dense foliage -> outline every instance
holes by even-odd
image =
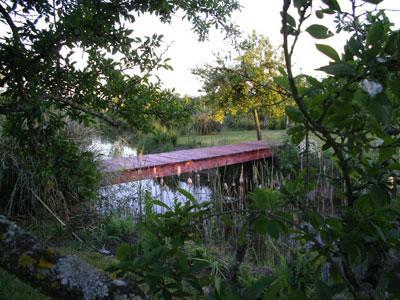
[[[327,65],[319,69],[327,75],[322,81],[307,75],[297,75],[307,80],[309,87],[298,87],[292,71],[292,57],[298,36],[305,22],[313,11],[311,1],[296,1],[284,0],[282,16],[286,73],[279,80],[291,94],[297,105],[297,109],[288,109],[288,115],[297,125],[289,130],[293,140],[300,143],[307,131],[311,131],[324,142],[322,149],[328,151],[340,170],[340,176],[331,179],[334,186],[344,186],[344,193],[337,192],[343,209],[328,217],[318,213],[305,203],[297,205],[301,218],[305,223],[297,228],[299,237],[310,243],[310,249],[332,266],[332,278],[330,282],[342,284],[355,299],[395,299],[398,295],[399,233],[398,222],[400,215],[398,196],[394,186],[390,184],[390,178],[398,177],[400,106],[400,92],[399,88],[400,72],[399,58],[400,33],[389,20],[383,11],[361,12],[359,7],[365,7],[365,2],[377,4],[383,1],[350,1],[351,11],[344,11],[336,0],[324,1],[325,7],[314,12],[321,19],[327,14],[334,14],[337,32],[345,31],[351,35],[344,48],[344,52],[341,56],[330,46],[318,43],[316,48],[333,60]],[[312,24],[305,29],[313,38],[321,40],[331,37],[333,33],[323,24]],[[286,189],[286,201],[296,200],[301,191]],[[297,11],[297,20],[288,13],[290,7]],[[289,36],[295,36],[290,46]]]
[[[308,164],[305,173],[298,172],[296,165],[287,165],[286,172],[291,174],[290,180],[283,181],[279,190],[257,190],[250,194],[248,210],[240,211],[249,218],[241,230],[233,264],[229,268],[228,276],[221,281],[208,283],[206,298],[253,299],[399,299],[399,271],[400,261],[399,226],[400,214],[398,190],[395,182],[399,175],[400,95],[399,85],[400,79],[400,31],[394,28],[382,10],[359,12],[360,7],[366,8],[365,3],[377,4],[382,1],[362,0],[350,0],[351,11],[344,11],[336,0],[323,1],[323,7],[315,11],[310,0],[283,0],[282,25],[286,70],[280,70],[282,76],[275,78],[276,82],[292,96],[297,105],[287,109],[288,116],[297,124],[289,130],[292,140],[298,144],[311,132],[322,141],[324,154],[328,156],[335,166],[329,184],[336,194],[331,213],[319,212],[313,196],[316,192],[313,177],[318,171]],[[346,31],[351,35],[347,42],[341,55],[328,45],[317,43],[316,48],[333,60],[319,69],[327,74],[322,80],[303,74],[294,77],[291,62],[295,47],[304,25],[313,12],[321,19],[327,14],[335,15],[336,32]],[[288,239],[295,243],[281,262],[281,267],[274,274],[260,277],[246,287],[238,279],[238,273],[249,246],[251,232],[269,236],[275,240]],[[157,215],[158,221],[149,228],[163,227],[179,218],[184,221],[190,214],[186,211],[184,216],[172,209],[165,214]],[[305,30],[319,41],[330,37],[334,34],[322,24],[311,24]],[[176,277],[184,274],[180,268],[173,267]],[[289,12],[297,12],[298,18],[290,16]],[[165,230],[160,230],[160,237],[165,237]],[[191,233],[186,233],[186,240],[190,240]],[[147,256],[144,252],[135,259]],[[161,287],[152,292],[162,292]],[[200,276],[196,276],[200,285]]]
[[[39,177],[41,172],[46,172],[45,180],[33,180],[37,184],[57,185],[53,178],[66,177],[80,169],[79,162],[68,158],[82,155],[72,146],[58,147],[57,151],[53,149],[63,138],[58,134],[68,120],[76,120],[88,124],[93,118],[99,118],[114,126],[124,123],[132,128],[147,129],[156,122],[168,125],[181,121],[190,114],[172,90],[164,90],[154,72],[161,68],[167,69],[171,68],[163,57],[162,36],[157,34],[147,37],[135,36],[134,23],[140,14],[149,13],[156,15],[162,22],[168,23],[177,12],[191,23],[200,40],[204,40],[211,27],[219,27],[229,35],[237,30],[228,21],[231,12],[239,8],[236,0],[218,1],[57,1],[0,1],[0,18],[3,28],[0,44],[0,114],[5,116],[2,134],[18,146],[15,150],[14,156],[21,170],[7,170],[16,164],[9,164],[2,172],[7,180],[2,182],[5,191],[13,191],[14,187],[19,188],[18,181],[20,177],[7,174],[20,172]],[[70,177],[71,185],[87,184],[87,189],[95,190],[93,182],[79,182],[78,178],[86,178],[84,171],[80,175]],[[38,165],[37,171],[24,162],[27,153],[33,153],[37,150],[38,154],[31,157]],[[17,190],[17,194],[25,194],[32,199],[29,189]],[[39,195],[45,200],[50,197],[49,192]],[[70,192],[60,187],[59,192],[65,195]],[[59,165],[52,162],[64,159],[64,163]],[[38,190],[48,190],[42,185]],[[14,194],[2,194],[7,198]]]

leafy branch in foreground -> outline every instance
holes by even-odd
[[[311,249],[332,265],[332,274],[339,274],[332,281],[344,283],[347,291],[356,299],[393,299],[398,297],[398,292],[399,238],[398,222],[400,215],[397,192],[389,183],[389,178],[398,176],[400,169],[398,161],[399,137],[397,129],[400,123],[400,91],[398,87],[400,72],[399,58],[400,54],[400,33],[381,10],[370,11],[359,13],[358,8],[365,7],[364,2],[373,2],[351,0],[351,12],[343,11],[336,0],[330,1],[323,1],[325,6],[320,10],[315,11],[318,18],[323,18],[325,14],[334,14],[338,33],[343,30],[349,32],[351,36],[345,45],[343,54],[339,55],[332,47],[319,43],[315,47],[332,60],[329,64],[319,69],[327,75],[322,81],[305,74],[294,76],[292,69],[292,55],[304,24],[312,12],[312,1],[304,0],[293,1],[283,0],[282,23],[283,43],[286,65],[286,85],[297,105],[297,109],[291,109],[287,111],[290,118],[298,124],[289,130],[294,142],[299,143],[305,136],[308,129],[323,141],[322,149],[331,153],[332,160],[336,161],[341,173],[341,179],[344,183],[345,193],[340,197],[345,208],[332,217],[326,217],[309,208],[304,208],[299,211],[301,218],[309,225],[299,229],[300,236],[306,241],[313,241]],[[316,39],[321,40],[331,37],[333,33],[322,24],[313,24],[307,27],[306,32]],[[306,78],[307,86],[301,87],[296,84],[297,78]],[[299,14],[297,20],[288,13],[291,7]],[[375,5],[383,1],[373,1]]]

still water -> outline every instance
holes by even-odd
[[[109,211],[118,211],[123,214],[129,213],[137,216],[141,214],[146,193],[149,193],[152,198],[160,200],[169,206],[173,204],[174,200],[182,201],[186,198],[178,192],[179,187],[180,188],[190,192],[199,202],[209,200],[212,195],[212,191],[209,185],[210,177],[203,173],[202,175],[194,173],[192,174],[183,174],[180,176],[173,176],[165,178],[143,180],[101,187],[100,191],[101,199],[100,208],[105,214]],[[92,141],[89,149],[97,154],[99,159],[107,159],[121,157],[130,157],[137,156],[137,150],[123,141],[119,140],[114,142],[97,138]],[[215,170],[210,170],[206,172],[215,172]]]

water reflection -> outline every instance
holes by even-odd
[[[167,178],[149,179],[101,187],[100,192],[101,200],[99,205],[102,212],[118,212],[121,214],[131,214],[137,216],[142,214],[143,206],[146,193],[149,193],[151,197],[160,200],[169,206],[173,204],[174,199],[181,201],[185,200],[185,197],[179,193],[178,189],[184,189],[188,191],[200,202],[208,200],[212,197],[212,191],[208,186],[204,174],[201,176],[195,172],[194,174],[187,174],[179,176],[172,176]],[[120,157],[128,157],[137,156],[137,150],[129,145],[123,140],[118,140],[114,142],[98,138],[92,141],[90,149],[98,154],[99,159],[106,159]],[[162,207],[156,210],[162,211]]]

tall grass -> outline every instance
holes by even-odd
[[[279,190],[284,186],[288,186],[295,179],[301,177],[307,184],[306,198],[301,200],[314,207],[325,215],[333,215],[340,212],[342,208],[340,203],[335,202],[336,194],[340,192],[342,188],[340,181],[335,187],[329,183],[331,178],[339,177],[338,171],[333,162],[328,159],[315,147],[314,152],[306,154],[303,149],[286,142],[281,148],[275,150],[276,155],[272,158],[249,163],[207,170],[200,172],[164,178],[153,181],[149,180],[111,187],[109,195],[102,198],[102,207],[108,207],[110,211],[119,211],[124,215],[129,209],[133,218],[140,221],[145,217],[144,207],[146,191],[152,192],[152,196],[171,206],[172,201],[167,197],[182,197],[175,193],[178,187],[187,189],[200,201],[210,201],[212,210],[202,225],[204,244],[208,247],[217,247],[220,253],[230,253],[238,247],[244,225],[249,216],[250,205],[249,192],[257,188],[266,188]],[[288,238],[280,239],[276,242],[264,235],[262,236],[253,232],[248,236],[244,237],[250,241],[249,246],[248,258],[255,264],[274,266],[279,266],[282,255],[289,256],[292,249],[298,248],[298,243]],[[113,199],[115,195],[123,195],[123,198]],[[157,208],[157,212],[163,212],[161,208]]]
[[[55,214],[60,214],[68,217],[70,206],[88,199],[94,199],[97,194],[97,190],[100,177],[94,162],[94,154],[85,150],[83,135],[87,137],[87,132],[79,134],[77,131],[82,129],[76,128],[69,128],[69,134],[60,131],[57,135],[44,138],[36,144],[34,149],[18,142],[15,138],[8,136],[3,136],[0,142],[0,210],[8,215],[28,214],[32,215],[50,211]],[[80,146],[72,142],[77,140],[80,135]]]

